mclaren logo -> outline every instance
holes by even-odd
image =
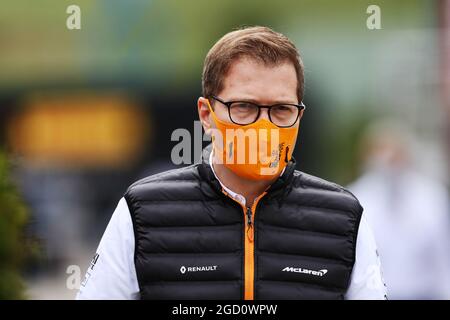
[[[315,276],[321,277],[325,275],[328,271],[327,269],[322,269],[317,271],[308,269],[291,267],[285,267],[285,268],[281,270],[284,272],[293,272],[298,273],[309,274]]]
[[[211,266],[188,266],[190,267],[181,266],[180,270],[181,274],[185,274],[187,272],[199,272],[212,271],[216,271],[217,269],[217,265],[213,265]]]

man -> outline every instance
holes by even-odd
[[[202,163],[148,177],[131,185],[119,203],[106,230],[79,294],[80,299],[354,299],[383,299],[385,295],[375,243],[362,214],[362,208],[356,198],[342,187],[296,170],[292,155],[304,110],[303,99],[303,64],[293,43],[283,35],[264,27],[251,27],[228,33],[211,48],[205,60],[203,74],[203,96],[198,99],[198,112],[205,131],[213,137],[213,143],[204,150]],[[241,143],[250,140],[257,143]]]

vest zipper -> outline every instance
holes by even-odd
[[[255,199],[251,207],[244,207],[241,203],[234,199],[230,196],[223,190],[221,191],[230,198],[241,205],[244,215],[244,300],[254,300],[254,286],[255,274],[254,270],[255,264],[254,241],[254,231],[255,233],[254,225],[255,213],[257,205],[259,201],[266,193],[266,192],[263,193]]]
[[[244,267],[244,300],[253,300],[254,284],[254,247],[253,238],[254,234],[253,223],[253,215],[252,208],[247,207],[245,213],[247,218],[247,222],[244,228],[245,231],[244,236]]]
[[[247,207],[245,213],[247,217],[247,221],[245,233],[245,254],[244,287],[244,300],[254,300],[254,294],[255,272],[255,261],[254,238],[255,232],[254,223],[257,205],[260,200],[266,193],[266,191],[259,196],[255,199],[251,207]]]
[[[253,238],[254,234],[253,229],[252,212],[250,207],[247,207],[247,237],[250,242],[253,242]]]

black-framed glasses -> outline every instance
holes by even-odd
[[[283,128],[292,127],[298,120],[301,111],[307,107],[301,101],[299,105],[286,103],[266,106],[247,101],[230,101],[226,102],[215,96],[210,97],[221,103],[227,107],[230,120],[234,123],[240,125],[247,125],[256,122],[260,115],[262,108],[267,108],[270,121],[277,126]]]

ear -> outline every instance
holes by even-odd
[[[197,105],[198,103],[198,108],[199,118],[201,122],[206,134],[210,135],[212,126],[211,122],[211,118],[210,116],[211,112],[209,108],[207,103],[207,99],[203,97],[199,97],[198,100]]]
[[[299,123],[301,119],[302,119],[303,115],[305,109],[301,109],[303,110],[300,110],[299,117]]]

